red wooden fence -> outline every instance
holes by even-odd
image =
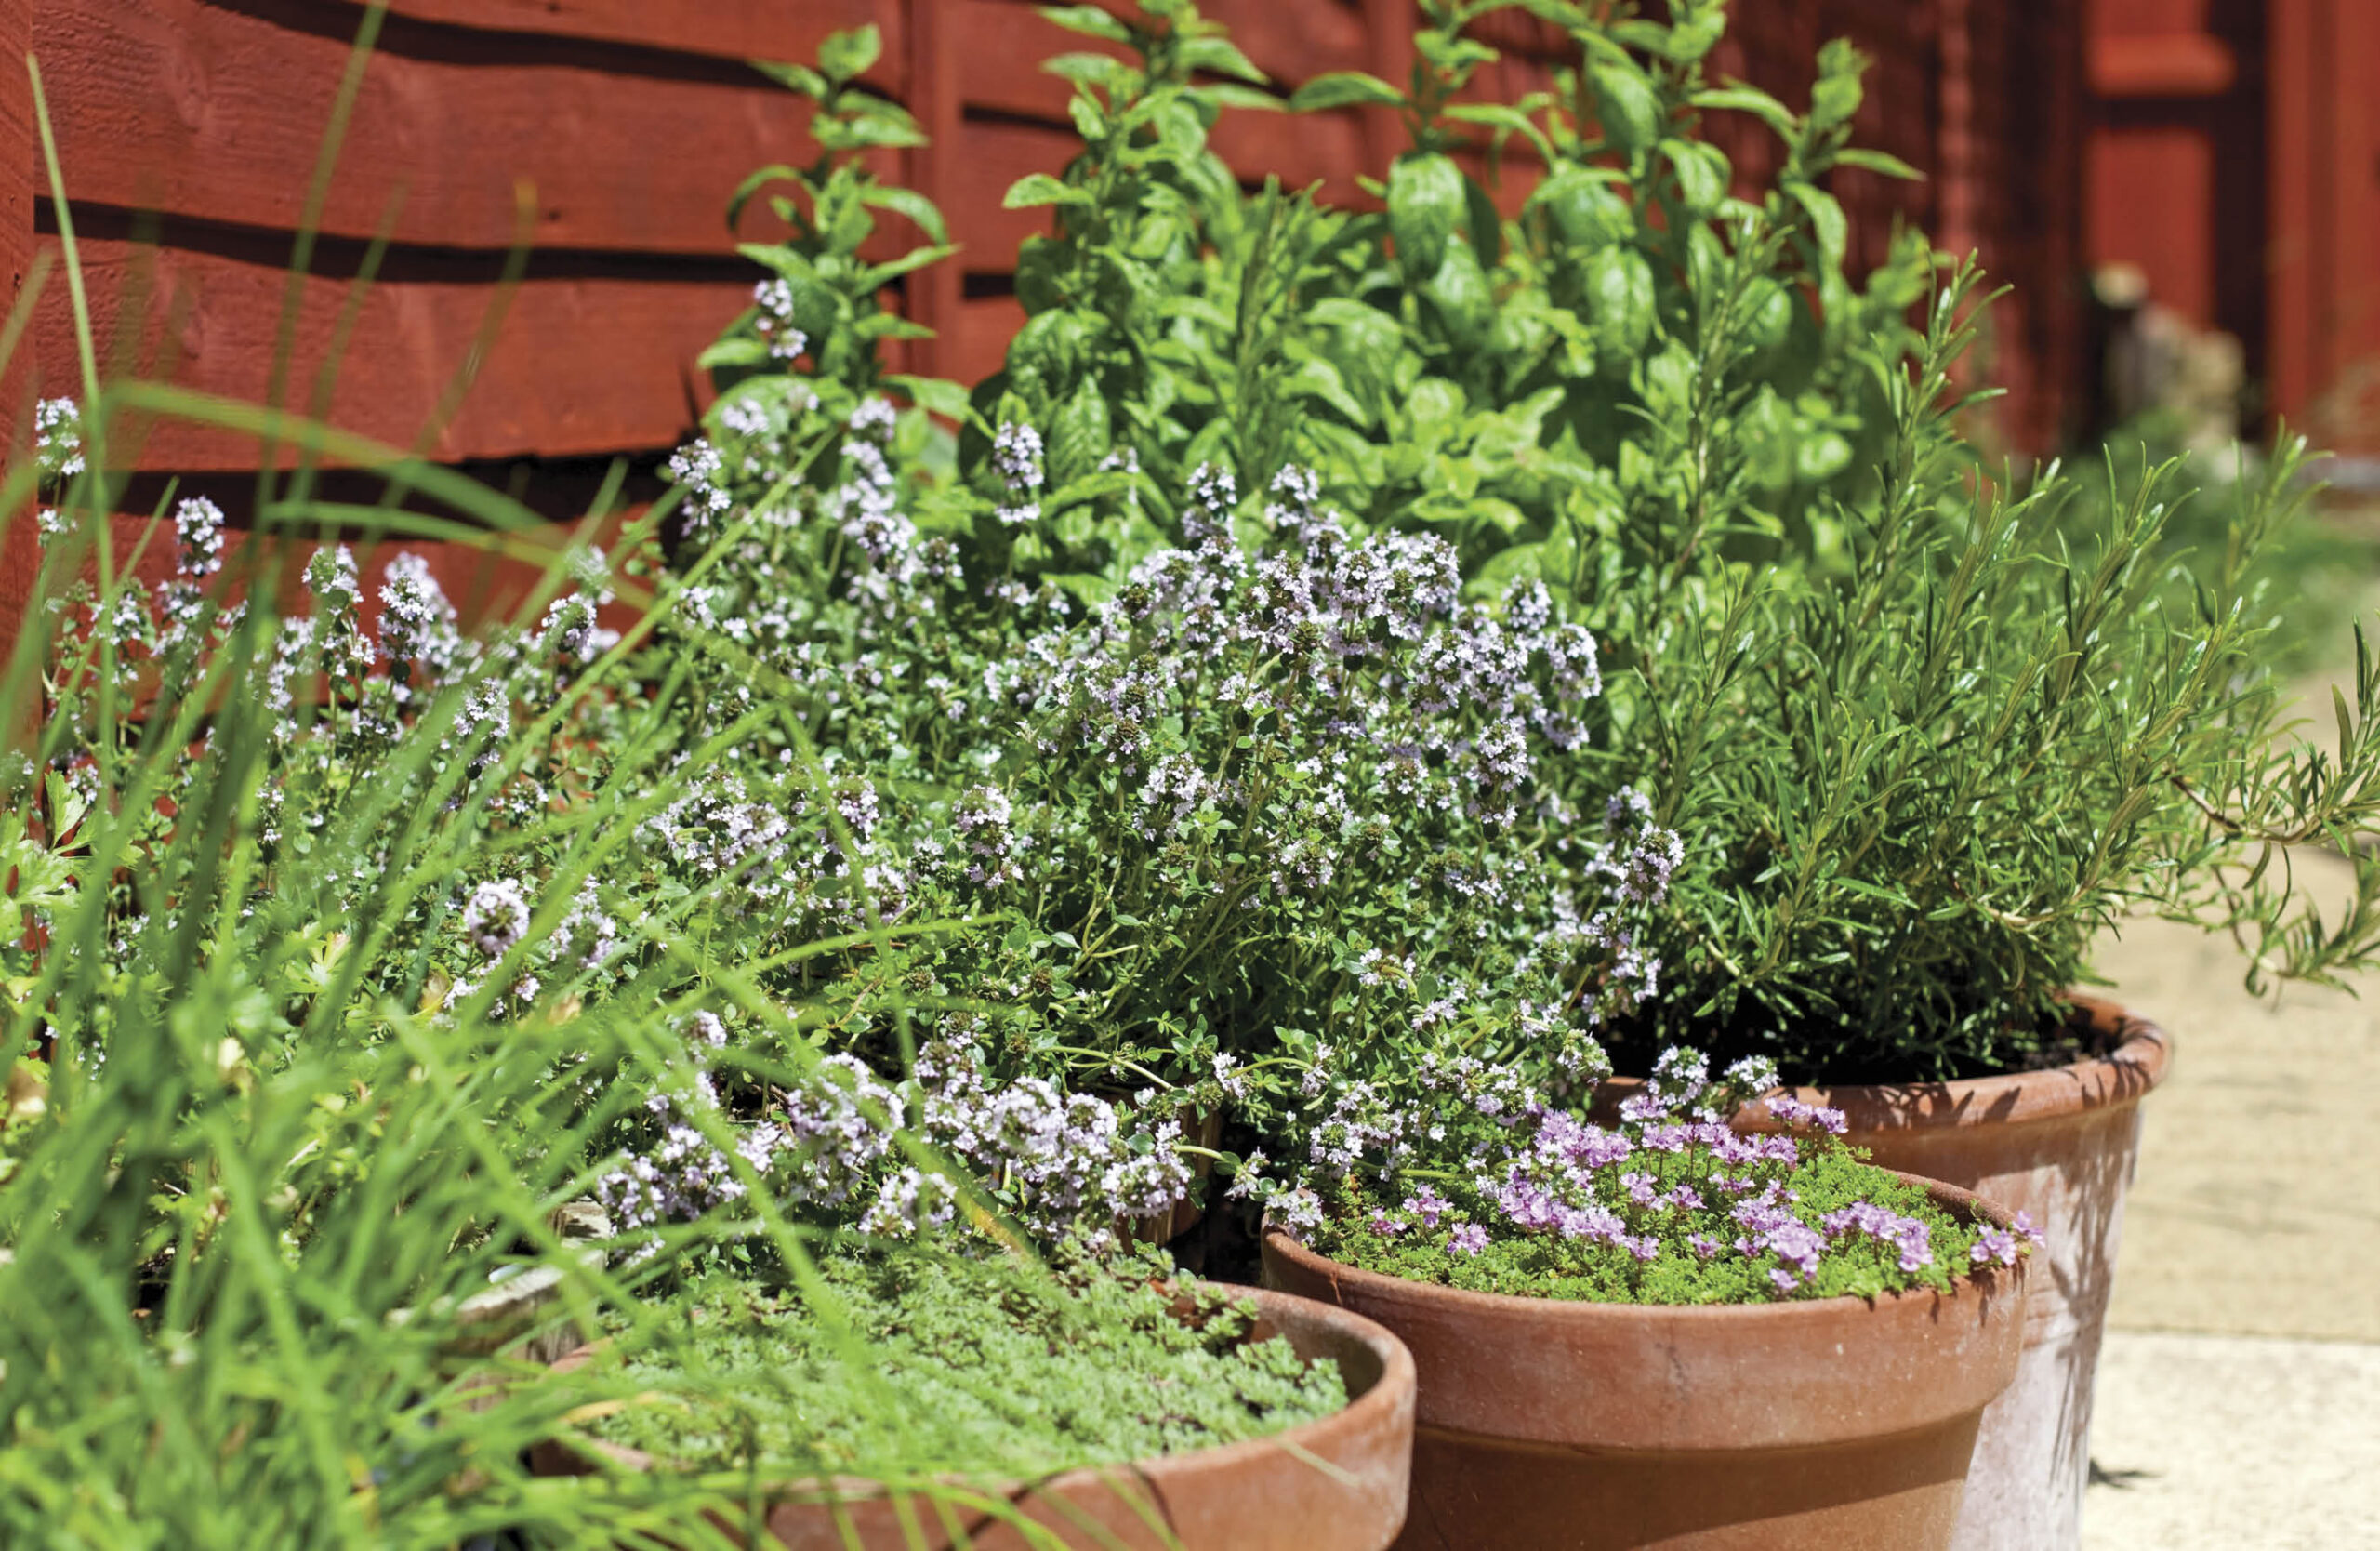
[[[2149,297],[2202,328],[2223,330],[2241,341],[2253,400],[2249,405],[2309,427],[2327,444],[2380,453],[2380,119],[2369,101],[2371,78],[2380,70],[2380,7],[2370,0],[2089,0],[2086,258],[2094,264],[2128,263],[2145,276]]]
[[[477,466],[519,463],[560,515],[614,455],[650,458],[689,431],[700,395],[691,361],[747,298],[752,277],[722,220],[727,192],[753,166],[808,155],[802,106],[743,61],[810,58],[826,33],[874,20],[886,41],[872,84],[913,108],[933,140],[887,168],[942,205],[963,254],[914,280],[905,305],[940,333],[906,365],[970,380],[994,369],[1021,313],[1011,293],[1010,258],[1046,213],[1001,208],[1015,177],[1060,167],[1072,151],[1062,83],[1035,68],[1046,55],[1079,45],[1017,0],[391,0],[321,216],[323,237],[299,294],[293,382],[313,383],[376,233],[390,245],[339,357],[328,414],[338,425],[411,445],[469,354],[516,239],[535,242],[524,278],[458,412],[428,443],[435,457]],[[268,390],[288,264],[323,134],[365,7],[352,0],[0,0],[0,57],[38,54],[106,351],[183,383],[250,400]],[[1765,0],[1742,6],[1718,66],[1799,101],[1819,43],[1847,33],[1876,58],[1862,138],[1937,175],[1921,186],[1844,173],[1858,252],[1879,256],[1896,214],[1973,246],[2021,294],[1998,318],[1992,371],[2020,390],[2007,428],[2024,444],[2050,440],[2075,362],[2069,315],[2079,211],[2077,0]],[[1401,79],[1411,40],[1405,0],[1216,0],[1209,9],[1285,88],[1325,71],[1363,68]],[[1392,114],[1229,115],[1215,139],[1236,169],[1354,198],[1356,173],[1381,174],[1399,147]],[[0,272],[20,282],[36,246],[55,244],[55,215],[32,194],[36,156],[27,99],[11,64],[0,76]],[[235,436],[165,426],[138,449],[143,501],[172,473],[238,495],[257,450]],[[30,392],[73,392],[78,374],[63,286],[41,296],[28,365],[0,412],[20,415]],[[1490,89],[1513,94],[1551,79],[1543,27],[1514,12],[1484,23],[1508,55]],[[0,616],[21,604],[31,564],[20,523],[0,569]],[[1749,163],[1766,152],[1748,132],[1729,146]]]

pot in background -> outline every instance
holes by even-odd
[[[1270,1437],[1117,1465],[1074,1470],[1038,1483],[999,1488],[1025,1519],[1064,1536],[1066,1544],[1151,1551],[1383,1551],[1405,1520],[1415,1406],[1415,1367],[1409,1352],[1388,1330],[1343,1309],[1272,1291],[1237,1288],[1259,1306],[1250,1339],[1285,1338],[1302,1359],[1338,1363],[1351,1399],[1342,1411]],[[788,1483],[769,1505],[766,1521],[771,1540],[794,1551],[944,1551],[961,1543],[981,1551],[1023,1551],[1028,1543],[1016,1528],[980,1509],[950,1508],[962,1542],[925,1499],[896,1503],[872,1481]],[[549,1441],[533,1451],[533,1463],[542,1475],[585,1474],[596,1466],[570,1445]],[[598,1444],[615,1464],[652,1469],[655,1462],[639,1452]],[[566,1369],[588,1359],[593,1348],[580,1348],[556,1366]]]
[[[1420,1382],[1410,1511],[1397,1551],[1936,1551],[1949,1544],[1983,1409],[2016,1374],[2026,1265],[1972,1270],[1946,1295],[1930,1292],[1759,1305],[1685,1306],[1599,1304],[1478,1293],[1378,1275],[1325,1259],[1275,1229],[1263,1241],[1266,1283],[1355,1311],[1396,1332],[1411,1350]],[[1936,1203],[1962,1215],[2008,1222],[2006,1214],[1950,1186],[1929,1186]]]
[[[2101,999],[2071,996],[2108,1055],[2056,1068],[1943,1083],[1850,1085],[1794,1089],[1794,1096],[1843,1109],[1850,1126],[1844,1139],[1883,1167],[1959,1186],[2009,1210],[2027,1212],[2048,1242],[2036,1255],[2026,1306],[2024,1350],[2014,1384],[1986,1410],[1954,1545],[1955,1551],[2072,1551],[2079,1544],[2094,1383],[2111,1289],[2126,1192],[2137,1160],[2142,1099],[2164,1077],[2172,1054],[2166,1032]],[[1736,1121],[1739,1130],[1779,1130],[1756,1104]]]

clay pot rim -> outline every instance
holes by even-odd
[[[2021,1257],[2014,1266],[1986,1266],[1961,1272],[1947,1294],[1929,1287],[1891,1292],[1873,1297],[1851,1294],[1757,1304],[1662,1304],[1595,1302],[1481,1292],[1387,1275],[1339,1262],[1304,1246],[1280,1227],[1267,1224],[1263,1236],[1264,1247],[1310,1275],[1347,1285],[1375,1298],[1425,1298],[1482,1318],[1556,1319],[1577,1323],[1673,1319],[1694,1322],[1763,1319],[1777,1327],[1825,1323],[1845,1317],[1853,1307],[1876,1310],[1915,1301],[1997,1294],[2005,1286],[2020,1291],[2028,1260]],[[1961,1187],[1889,1170],[1900,1181],[1924,1186],[1934,1203],[1970,1221],[1980,1217],[2004,1229],[2013,1225],[2011,1213]]]
[[[1399,1410],[1409,1413],[1418,1384],[1414,1359],[1403,1341],[1384,1326],[1354,1311],[1274,1289],[1216,1283],[1257,1305],[1259,1326],[1269,1326],[1274,1338],[1289,1339],[1293,1324],[1360,1346],[1380,1363],[1380,1374],[1342,1408],[1280,1432],[1195,1451],[1072,1467],[1027,1480],[951,1472],[933,1478],[938,1483],[1012,1498],[1025,1493],[1051,1496],[1126,1478],[1161,1484],[1177,1474],[1225,1471],[1285,1451],[1308,1458],[1329,1458],[1342,1438],[1352,1440],[1380,1427],[1394,1430]],[[837,1476],[823,1484],[815,1478],[791,1478],[766,1489],[772,1492],[853,1504],[901,1490],[871,1478]],[[572,1453],[597,1452],[622,1468],[640,1470],[673,1467],[639,1450],[591,1438],[550,1443]],[[595,1359],[605,1342],[582,1345],[549,1365],[555,1373],[568,1372]]]
[[[2170,1067],[2174,1039],[2164,1028],[2102,998],[2069,991],[2063,998],[2116,1042],[2109,1054],[2055,1067],[1950,1080],[1798,1085],[1783,1090],[1791,1097],[1844,1110],[1855,1134],[1998,1127],[2077,1119],[2093,1111],[2135,1105],[2161,1083]],[[1729,1120],[1740,1131],[1776,1133],[1789,1129],[1769,1119],[1765,1100],[1750,1103]],[[1617,1077],[1600,1085],[1593,1110],[1606,1115],[1607,1106],[1643,1088],[1643,1078]]]
[[[2014,1125],[2071,1119],[2093,1110],[2135,1104],[2160,1084],[2170,1067],[2173,1038],[2158,1025],[2102,998],[2069,992],[2065,999],[2115,1042],[2109,1054],[2055,1067],[1938,1082],[1815,1085],[1788,1089],[1792,1097],[1844,1109],[1855,1132],[1952,1129]],[[1762,1101],[1747,1106],[1735,1121],[1744,1130],[1779,1130]]]

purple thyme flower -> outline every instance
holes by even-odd
[[[1404,1210],[1417,1215],[1421,1221],[1424,1227],[1435,1230],[1438,1226],[1442,1215],[1450,1209],[1450,1204],[1428,1185],[1424,1184],[1403,1202]]]
[[[1844,1135],[1847,1130],[1847,1118],[1842,1109],[1806,1103],[1788,1094],[1778,1094],[1767,1099],[1768,1113],[1772,1118],[1791,1126],[1814,1126],[1836,1136]]]
[[[1862,1233],[1897,1251],[1902,1271],[1914,1271],[1933,1263],[1929,1229],[1921,1220],[1899,1215],[1871,1202],[1861,1201],[1821,1217],[1821,1227],[1831,1239],[1853,1232]]]
[[[1996,1264],[2012,1266],[2018,1257],[2018,1243],[2016,1235],[1997,1227],[1989,1227],[1982,1231],[1970,1251],[1970,1260],[1975,1265]]]
[[[532,913],[519,881],[498,880],[479,884],[464,908],[461,926],[484,956],[491,960],[500,958],[527,933]]]

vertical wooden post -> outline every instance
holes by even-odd
[[[11,314],[23,292],[35,249],[34,204],[40,153],[26,60],[32,46],[32,0],[0,0],[0,320]],[[0,662],[5,662],[29,604],[38,567],[38,545],[31,512],[0,512]],[[12,465],[18,439],[29,435],[33,339],[28,331],[0,375],[0,457]]]
[[[2313,395],[2322,365],[2319,294],[2324,289],[2329,245],[2320,223],[2323,205],[2318,193],[2335,151],[2316,61],[2322,46],[2320,0],[2270,0],[2268,23],[2268,282],[2267,362],[2269,392],[2274,409],[2283,415],[2298,415]]]
[[[950,0],[904,0],[908,7],[908,105],[929,142],[908,152],[908,181],[948,217],[961,153],[961,101],[951,44]],[[922,376],[946,375],[959,357],[963,267],[969,256],[962,254],[908,276],[910,317],[936,330],[936,338],[913,343],[909,370]]]
[[[34,251],[34,211],[41,160],[27,60],[32,46],[32,0],[0,0],[0,318],[5,318],[17,304],[27,280]],[[27,406],[20,402],[34,378],[30,367],[33,341],[28,334],[7,368],[4,392],[0,392],[0,447],[24,430],[17,421]]]
[[[1971,0],[1939,0],[1937,10],[1938,119],[1934,175],[1937,192],[1934,238],[1938,248],[1960,258],[1980,246],[1976,162],[1976,116]]]
[[[2380,19],[2363,0],[2269,0],[2268,43],[2269,249],[2268,257],[2268,378],[2273,409],[2302,423],[2322,395],[2368,365],[2380,346],[2380,287],[2372,280],[2373,234],[2380,224],[2380,121],[2370,109],[2368,74],[2380,52]],[[2363,421],[2371,410],[2371,390],[2365,386],[2343,420],[2318,428],[2326,436],[2349,439],[2360,451],[2380,443],[2380,431]]]
[[[1408,89],[1414,59],[1414,35],[1418,13],[1413,0],[1361,0],[1373,74],[1399,90]],[[1373,178],[1385,179],[1395,159],[1407,149],[1407,131],[1400,114],[1392,108],[1373,107],[1361,109],[1367,165],[1362,170]]]

